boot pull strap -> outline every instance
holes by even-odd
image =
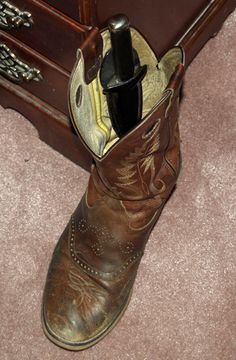
[[[174,72],[170,78],[169,82],[167,86],[167,89],[172,89],[176,92],[178,93],[179,88],[181,87],[185,71],[185,68],[183,64],[178,64],[176,67]]]
[[[84,60],[85,72],[84,74],[85,78],[85,82],[88,84],[93,80],[95,79],[99,70],[101,65],[102,57],[103,45],[102,38],[98,29],[97,28],[93,28],[90,32],[90,33],[86,39],[82,44],[80,48],[83,54]]]

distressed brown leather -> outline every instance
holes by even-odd
[[[183,78],[184,70],[183,64],[179,64],[171,78],[169,83],[160,100],[151,113],[134,129],[112,146],[102,158],[95,156],[87,191],[71,218],[55,249],[50,266],[44,293],[42,316],[45,333],[55,343],[67,349],[78,350],[92,346],[110,331],[122,315],[128,303],[140,261],[143,254],[148,237],[160,214],[163,207],[176,183],[180,167],[180,142],[177,118],[179,103],[179,93]]]

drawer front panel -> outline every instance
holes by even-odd
[[[22,43],[16,40],[3,31],[0,31],[0,74],[15,83],[22,87],[34,95],[38,97],[65,114],[68,115],[67,100],[67,91],[69,79],[69,73],[59,67]]]
[[[76,21],[80,21],[79,2],[79,0],[68,0],[64,1],[60,0],[45,0],[43,1],[54,7],[63,13],[76,20]]]
[[[71,72],[75,61],[77,49],[86,38],[89,32],[89,28],[81,25],[63,15],[58,11],[53,9],[52,7],[41,1],[31,0],[25,0],[23,3],[22,0],[11,0],[12,4],[21,10],[30,14],[33,20],[33,24],[29,27],[23,26],[19,28],[14,27],[9,30],[6,30],[9,34],[18,39],[45,56],[65,69]]]
[[[93,0],[68,0],[64,1],[58,0],[42,0],[45,2],[49,4],[60,11],[83,24],[95,26],[97,25],[97,13],[96,9],[97,5],[97,1]]]
[[[106,26],[108,18],[117,13],[125,13],[129,18],[132,25],[138,29],[146,38],[157,55],[160,56],[171,47],[175,45],[176,43],[203,10],[207,6],[211,3],[219,1],[217,0],[192,0],[170,0],[166,1],[156,0],[127,0],[97,0],[97,14],[98,26],[101,27]]]

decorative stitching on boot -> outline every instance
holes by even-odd
[[[169,115],[170,110],[172,105],[172,101],[174,96],[174,90],[169,88],[169,89],[166,90],[166,92],[170,92],[171,93],[169,98],[169,102],[165,112],[165,118],[167,119]]]
[[[124,271],[133,263],[139,259],[143,255],[143,251],[139,251],[128,259],[125,263],[126,264],[122,265],[118,271],[108,273],[100,271],[95,269],[84,261],[80,259],[75,250],[75,220],[73,215],[71,218],[71,228],[70,245],[69,243],[70,249],[70,253],[74,261],[79,265],[82,270],[91,275],[99,277],[106,279],[111,279],[119,275]],[[85,232],[86,225],[86,220],[82,219],[81,221],[80,219],[80,228],[81,226],[83,232]],[[126,254],[127,253],[131,252],[132,248],[131,244],[129,243],[125,249],[123,250]]]
[[[151,137],[155,132],[156,134],[156,131],[159,131],[160,124],[161,120],[161,118],[158,118],[157,122],[153,125],[152,125],[151,129],[150,129],[145,133],[142,135],[142,139],[146,139]]]
[[[114,239],[114,237],[109,233],[108,229],[103,226],[98,225],[94,224],[95,225],[88,224],[86,220],[85,219],[81,219],[78,223],[78,229],[80,232],[84,234],[88,231],[89,231],[97,237],[98,241],[94,242],[90,245],[96,256],[100,256],[104,254],[105,250],[104,247],[107,243],[112,244],[118,245],[119,250],[123,254],[131,254],[135,251],[135,247],[132,241],[130,241],[126,244],[122,244],[118,239]]]
[[[77,300],[77,306],[80,308],[84,308],[84,310],[88,310],[90,307],[91,302],[95,297],[98,301],[98,299],[105,298],[105,291],[101,287],[100,288],[96,282],[94,285],[94,283],[85,279],[77,273],[71,270],[70,270],[68,274],[69,282],[69,286],[74,290],[78,292],[79,297]]]
[[[117,176],[118,182],[114,183],[117,188],[129,188],[129,190],[135,194],[139,193],[141,187],[136,183],[140,180],[142,190],[145,195],[154,194],[158,192],[154,184],[154,180],[156,172],[155,165],[155,153],[159,150],[160,144],[160,136],[159,129],[160,131],[161,118],[159,118],[153,127],[146,133],[141,136],[145,140],[142,146],[136,147],[133,152],[129,153],[120,163],[121,166],[116,169],[117,173],[121,176]],[[150,180],[147,184],[144,179],[144,175],[150,170]]]
[[[177,173],[176,168],[175,170],[174,166],[169,159],[166,158],[166,156],[164,156],[164,165],[170,172],[174,177]]]

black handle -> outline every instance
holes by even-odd
[[[116,15],[108,22],[108,28],[110,32],[111,44],[112,46],[105,56],[103,60],[100,72],[100,78],[104,93],[106,94],[110,118],[114,129],[118,136],[122,136],[135,126],[141,119],[142,113],[142,89],[141,82],[147,71],[147,65],[140,66],[139,58],[137,52],[132,46],[132,42],[128,18],[124,15]]]
[[[125,81],[133,77],[134,73],[134,63],[132,43],[130,31],[128,18],[124,15],[118,15],[110,19],[108,26],[110,33],[112,48],[114,65],[116,74],[120,80]]]

